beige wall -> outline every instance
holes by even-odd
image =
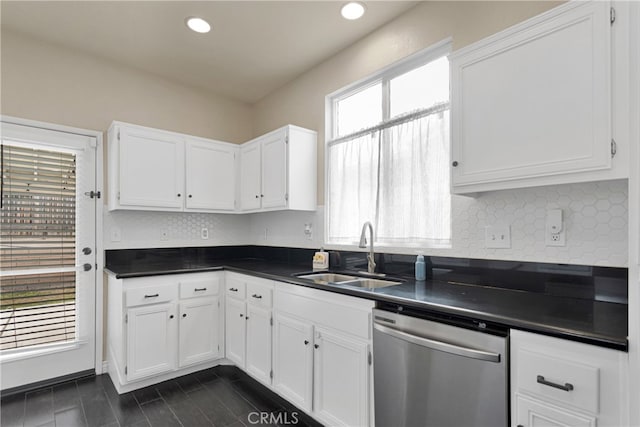
[[[289,123],[319,131],[318,160],[318,203],[324,205],[324,120],[325,96],[384,67],[391,63],[449,37],[453,37],[453,50],[458,49],[471,43],[545,11],[561,2],[503,1],[494,2],[474,1],[463,2],[453,1],[422,3],[296,79],[258,102],[254,107],[254,131],[257,135]]]
[[[1,112],[6,115],[96,130],[105,131],[113,120],[117,120],[231,142],[239,143],[251,139],[251,106],[173,82],[153,74],[9,32],[3,30],[1,41]]]

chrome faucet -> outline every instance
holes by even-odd
[[[374,233],[372,224],[368,221],[363,224],[361,233],[359,247],[362,248],[366,248],[367,246],[366,233],[367,227],[370,231],[370,250],[367,256],[368,262],[368,274],[375,274],[376,265],[374,255]]]

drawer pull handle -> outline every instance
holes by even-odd
[[[194,291],[197,292],[201,291],[205,291],[207,290],[206,286],[205,288],[195,288]]]
[[[262,297],[262,296],[257,294],[253,294],[252,297],[257,299],[261,299]]]
[[[158,297],[159,295],[157,292],[156,294],[148,295],[147,296],[145,293],[144,298],[151,298]]]
[[[566,391],[568,392],[573,390],[574,386],[573,385],[569,383],[565,383],[564,385],[559,384],[545,380],[544,376],[538,374],[537,379],[537,383],[541,384],[555,388]]]
[[[238,289],[236,288],[229,288],[230,291],[234,292],[238,292]]]

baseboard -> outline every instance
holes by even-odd
[[[104,360],[102,364],[102,371],[101,373],[103,374],[108,372],[108,361],[106,360]]]

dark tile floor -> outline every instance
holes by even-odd
[[[55,426],[59,427],[92,426],[139,426],[231,426],[235,427],[277,425],[320,426],[318,423],[238,369],[230,366],[218,366],[213,368],[171,380],[126,394],[118,395],[109,377],[102,375],[64,383],[17,395],[2,397],[0,408],[0,423],[1,427],[24,426]]]

